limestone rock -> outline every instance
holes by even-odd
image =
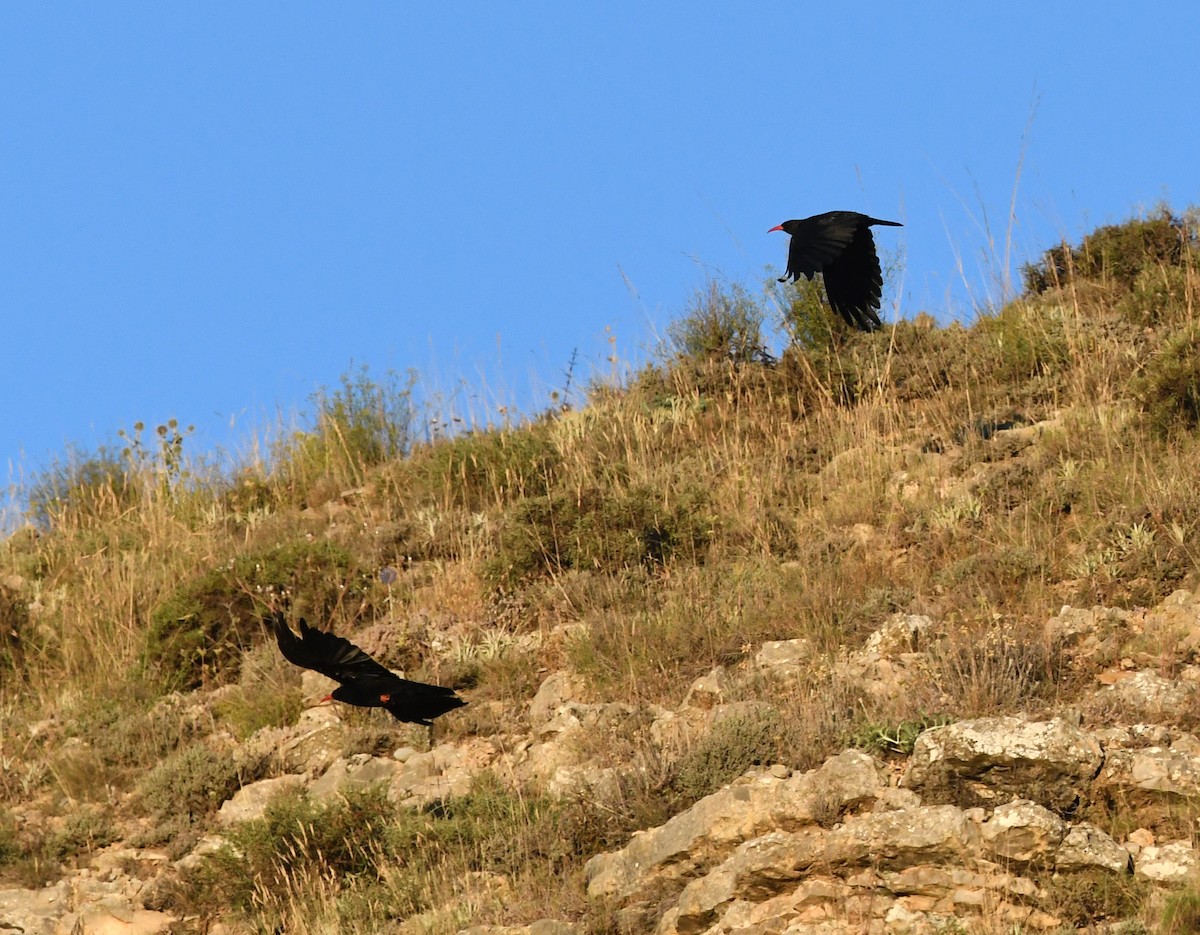
[[[1102,650],[1112,651],[1120,647],[1132,630],[1130,613],[1119,609],[1096,607],[1090,609],[1074,608],[1065,604],[1056,616],[1047,621],[1044,630],[1050,644],[1059,646],[1073,657],[1089,657],[1097,654]]]
[[[219,824],[226,828],[238,823],[261,817],[270,801],[280,794],[294,790],[303,786],[305,777],[292,774],[261,780],[244,786],[220,806],[217,818]]]
[[[1070,828],[1055,856],[1055,868],[1064,871],[1073,871],[1099,868],[1117,874],[1126,874],[1132,871],[1131,853],[1098,827],[1086,822],[1082,822]]]
[[[552,919],[541,919],[527,925],[489,925],[473,926],[459,930],[459,935],[576,935],[581,931],[578,927],[570,923]]]
[[[927,654],[917,649],[924,642],[931,623],[930,618],[920,615],[895,614],[868,638],[862,650],[853,652],[838,661],[835,668],[846,677],[859,683],[874,696],[881,699],[897,697],[907,691],[913,680],[922,678],[927,668]]]
[[[1031,722],[1014,716],[963,721],[925,731],[918,737],[901,785],[920,791],[949,788],[962,783],[983,802],[1011,794],[1030,794],[1036,790],[1038,800],[1052,807],[1070,805],[1092,781],[1104,761],[1104,753],[1097,739],[1062,719]]]
[[[755,663],[758,668],[772,677],[783,678],[794,677],[797,671],[805,669],[810,663],[814,655],[811,642],[803,637],[789,640],[770,641],[763,643],[755,656]]]
[[[899,869],[947,859],[962,859],[979,830],[968,814],[954,806],[930,806],[903,812],[878,813],[853,817],[831,831],[813,827],[794,832],[770,832],[740,845],[729,859],[707,875],[688,884],[679,898],[676,928],[680,933],[704,931],[734,901],[762,901],[789,891],[811,871],[839,873],[849,866]]]
[[[1110,749],[1098,780],[1099,784],[1115,786],[1126,790],[1191,798],[1200,795],[1200,755],[1182,750],[1149,747],[1135,750]]]
[[[201,863],[205,857],[228,845],[228,840],[221,834],[207,834],[200,839],[190,852],[173,863],[174,868],[185,871],[193,869]]]
[[[329,799],[348,790],[362,791],[374,785],[389,783],[396,772],[402,768],[400,763],[391,758],[372,756],[368,754],[357,754],[348,758],[342,757],[334,761],[326,772],[309,787],[310,794],[317,799]]]
[[[895,658],[904,654],[917,652],[932,624],[930,617],[923,615],[896,614],[869,636],[864,646],[864,652],[877,654],[884,658]]]
[[[1179,841],[1163,845],[1143,847],[1135,862],[1135,875],[1157,882],[1179,883],[1196,879],[1200,868],[1196,852],[1189,841]]]
[[[529,721],[532,728],[537,731],[550,720],[562,705],[579,697],[583,690],[583,682],[579,677],[566,671],[554,672],[544,680],[529,705]]]
[[[36,890],[16,888],[0,890],[0,918],[10,929],[29,935],[55,935],[58,919],[66,912],[69,896],[69,887],[64,881]]]
[[[589,895],[624,898],[656,882],[650,878],[687,879],[722,857],[732,846],[773,829],[786,830],[815,823],[819,819],[871,803],[886,785],[879,763],[860,751],[847,751],[826,761],[819,769],[781,779],[767,771],[755,772],[707,797],[659,827],[636,834],[623,850],[595,855],[585,867]]]
[[[248,756],[272,763],[283,772],[318,774],[326,769],[340,755],[345,741],[346,732],[338,713],[330,706],[319,706],[303,711],[296,725],[288,727],[271,727],[258,730],[242,747]]]
[[[697,708],[703,710],[710,710],[728,700],[730,685],[728,674],[723,666],[716,666],[709,673],[694,680],[690,687],[683,701],[683,707]]]
[[[1022,864],[1051,862],[1057,850],[1067,835],[1067,824],[1044,807],[1029,800],[1016,800],[1008,804],[997,807],[982,828],[983,841],[999,863],[1011,862]]]
[[[71,935],[158,935],[166,930],[176,919],[165,912],[129,907],[114,908],[104,907],[95,907],[84,910],[76,919],[71,929]]]
[[[1124,711],[1141,718],[1160,718],[1173,716],[1192,701],[1197,690],[1196,684],[1189,681],[1166,679],[1152,670],[1147,669],[1131,674],[1097,692],[1097,699],[1111,699]]]
[[[430,804],[452,796],[465,795],[470,791],[474,777],[494,764],[500,757],[501,751],[497,742],[488,738],[475,737],[458,743],[441,744],[428,752],[415,754],[408,758],[393,775],[388,792],[389,797],[404,805],[417,807]]]

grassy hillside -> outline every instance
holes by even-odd
[[[503,871],[519,881],[500,921],[528,921],[551,909],[605,932],[614,920],[582,896],[582,862],[694,801],[757,762],[808,768],[845,746],[876,748],[920,725],[969,716],[1069,706],[1093,673],[1064,666],[1042,625],[1061,604],[1143,607],[1200,580],[1200,264],[1196,220],[1163,214],[1096,231],[1080,244],[1055,248],[1025,271],[1023,295],[969,326],[937,327],[924,317],[869,336],[847,332],[820,308],[812,289],[789,293],[788,346],[776,361],[762,349],[763,305],[739,290],[705,291],[672,331],[681,352],[618,386],[593,386],[585,407],[551,412],[518,427],[469,431],[428,443],[408,386],[355,375],[318,401],[312,424],[230,478],[212,478],[185,457],[187,431],[174,423],[45,474],[28,492],[32,522],[0,545],[0,878],[30,886],[55,878],[113,840],[187,853],[230,791],[279,767],[243,743],[262,727],[294,723],[304,702],[296,675],[268,643],[260,615],[282,607],[357,639],[377,623],[390,628],[373,652],[411,677],[457,686],[472,704],[439,725],[439,739],[520,735],[530,699],[549,672],[573,672],[587,700],[676,706],[696,676],[741,662],[766,640],[808,638],[813,664],[786,694],[743,679],[734,690],[758,711],[674,751],[657,746],[637,726],[596,740],[596,763],[618,767],[619,783],[601,800],[559,800],[492,779],[441,812],[407,813],[378,796],[347,800],[315,822],[311,803],[293,798],[239,841],[254,875],[221,873],[218,858],[163,898],[178,910],[209,918],[237,910],[267,929],[277,918],[340,918],[347,931],[441,905],[468,871]],[[929,614],[939,634],[924,688],[885,699],[862,693],[830,662],[896,611]],[[387,719],[354,713],[354,749],[374,749],[393,736]]]

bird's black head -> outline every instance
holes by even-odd
[[[783,231],[789,234],[795,234],[795,229],[799,222],[795,220],[788,220],[768,230],[768,232]]]

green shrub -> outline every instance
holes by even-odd
[[[310,398],[314,408],[310,427],[297,432],[281,444],[276,452],[279,476],[293,499],[304,502],[312,492],[329,493],[326,483],[331,482],[337,487],[362,483],[369,468],[406,454],[411,444],[415,413],[411,397],[416,378],[411,370],[404,382],[392,371],[381,384],[370,378],[365,365],[358,374],[343,374],[339,387],[331,391],[323,389]]]
[[[181,717],[177,709],[170,705],[149,706],[153,698],[148,693],[150,686],[130,680],[111,684],[109,693],[95,696],[66,727],[68,736],[80,738],[98,756],[103,766],[111,770],[139,770],[158,763],[196,735],[197,728],[189,719]]]
[[[59,878],[62,872],[61,864],[55,853],[53,836],[42,828],[35,830],[20,827],[10,811],[6,809],[0,811],[0,881],[7,882],[29,889],[37,889]]]
[[[191,477],[184,464],[183,443],[194,427],[180,428],[175,419],[155,427],[156,444],[148,446],[141,441],[145,423],[137,422],[130,433],[122,429],[117,433],[124,445],[119,450],[103,445],[90,454],[72,450],[65,461],[58,461],[35,478],[28,490],[29,516],[37,526],[45,529],[89,526],[121,516],[148,498],[161,495],[170,498],[180,484]]]
[[[1128,295],[1118,301],[1117,308],[1125,318],[1142,327],[1189,320],[1189,294],[1200,280],[1200,251],[1193,251],[1193,268],[1156,266],[1146,268],[1139,272]]]
[[[11,678],[10,673],[18,673],[22,668],[26,655],[26,642],[35,633],[29,626],[29,614],[27,603],[18,592],[0,584],[0,673],[5,673],[5,678]],[[29,647],[32,654],[37,655],[37,647]]]
[[[146,647],[146,664],[163,685],[176,689],[194,689],[210,678],[225,682],[237,675],[242,650],[260,641],[262,633],[261,616],[278,600],[287,598],[305,614],[326,621],[341,609],[344,602],[361,602],[369,579],[346,550],[326,540],[295,540],[267,550],[242,556],[187,583],[153,609]]]
[[[785,301],[779,304],[784,308],[782,323],[790,338],[792,348],[801,351],[816,351],[829,349],[852,334],[853,330],[829,307],[821,278],[811,280],[803,279],[778,287],[784,291]]]
[[[1085,929],[1106,922],[1118,922],[1137,918],[1146,902],[1150,889],[1149,881],[1130,875],[1118,875],[1105,871],[1096,870],[1077,873],[1053,874],[1046,882],[1044,906],[1064,923],[1076,929]]]
[[[1200,891],[1194,885],[1188,888],[1168,895],[1164,902],[1160,917],[1159,926],[1156,930],[1164,935],[1186,935],[1200,931]]]
[[[1158,266],[1178,266],[1183,264],[1197,244],[1196,226],[1188,218],[1176,216],[1164,207],[1153,218],[1133,219],[1120,224],[1101,227],[1085,237],[1077,247],[1062,244],[1046,252],[1040,261],[1025,265],[1022,270],[1023,284],[1027,293],[1036,294],[1064,286],[1072,280],[1101,280],[1111,282],[1123,291],[1130,291],[1141,271]]]
[[[775,708],[761,707],[716,721],[704,739],[670,764],[667,785],[670,791],[678,800],[671,811],[676,812],[716,791],[754,766],[765,766],[777,763],[791,765],[793,753],[802,745],[799,735],[784,717]]]
[[[295,723],[304,707],[303,692],[297,687],[283,687],[271,684],[265,684],[253,687],[239,686],[221,697],[213,706],[214,713],[221,722],[226,725],[237,739],[245,740],[261,728],[283,726]]]
[[[469,795],[446,800],[423,811],[403,810],[389,800],[382,786],[350,792],[325,805],[301,793],[283,794],[269,804],[263,818],[241,824],[229,832],[229,846],[209,856],[186,876],[179,896],[182,909],[210,915],[233,908],[269,926],[277,925],[294,895],[336,879],[342,892],[337,902],[338,921],[347,922],[346,912],[378,922],[406,918],[430,906],[429,880],[435,873],[460,875],[473,871],[520,873],[533,859],[561,864],[566,858],[581,861],[576,839],[562,832],[573,827],[565,819],[564,806],[535,795],[515,793],[484,774]],[[370,892],[371,907],[354,897]]]
[[[1042,306],[1033,306],[1019,301],[1008,304],[995,316],[982,319],[979,326],[981,334],[987,339],[996,364],[996,378],[1005,383],[1017,382],[1031,378],[1056,374],[1062,371],[1070,361],[1061,310]]]
[[[7,807],[0,811],[0,869],[15,861],[23,854],[16,821]]]
[[[639,486],[621,493],[592,489],[577,497],[561,494],[523,499],[505,520],[498,555],[487,563],[485,573],[497,584],[514,584],[524,578],[540,574],[557,574],[569,569],[611,572],[638,565],[659,566],[677,558],[699,563],[716,527],[705,491],[697,486],[680,491],[668,498],[646,486]]]
[[[789,336],[792,350],[828,352],[854,336],[857,341],[865,337],[868,344],[877,343],[868,336],[862,336],[830,308],[822,276],[810,280],[802,278],[791,283],[778,285],[773,281],[768,284],[770,288],[784,294],[775,303],[783,309],[782,326]],[[901,271],[904,261],[903,252],[883,250],[880,254],[882,276],[886,289]]]
[[[763,308],[735,284],[726,292],[717,282],[710,282],[705,290],[695,293],[683,317],[669,324],[667,331],[672,350],[680,356],[698,361],[727,360],[736,364],[755,362],[770,358],[765,349],[762,327],[765,316]]]
[[[513,502],[523,497],[541,494],[552,487],[562,459],[544,423],[518,429],[468,433],[433,445],[413,456],[413,483],[443,504],[476,511]]]
[[[1166,342],[1162,348],[1148,363],[1134,386],[1153,432],[1161,437],[1169,436],[1177,431],[1194,431],[1200,423],[1200,327],[1192,325]]]
[[[213,812],[241,786],[241,770],[231,750],[216,750],[203,742],[196,742],[170,755],[151,770],[139,785],[145,806],[158,818],[197,820]]]
[[[48,855],[59,861],[91,853],[116,841],[119,837],[111,816],[106,809],[96,805],[75,808],[64,817],[62,826],[49,837],[45,844]]]
[[[141,485],[128,460],[111,448],[102,446],[93,453],[83,453],[72,450],[65,461],[56,461],[32,481],[28,491],[29,515],[33,522],[42,529],[64,528],[71,525],[86,526],[117,516],[134,506],[141,497]]]

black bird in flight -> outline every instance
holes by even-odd
[[[810,281],[817,272],[822,272],[826,294],[833,309],[851,326],[867,332],[875,331],[883,325],[878,316],[882,291],[882,273],[870,227],[874,225],[904,226],[899,223],[870,217],[857,212],[833,211],[803,219],[785,221],[768,232],[781,230],[791,235],[786,273],[779,281],[798,280],[802,274]]]
[[[432,719],[467,703],[450,688],[404,679],[396,675],[344,638],[310,627],[303,618],[299,622],[299,637],[292,631],[282,613],[275,613],[271,621],[280,651],[286,659],[296,665],[316,671],[341,683],[324,701],[335,700],[362,707],[383,707],[400,721],[432,727]]]

